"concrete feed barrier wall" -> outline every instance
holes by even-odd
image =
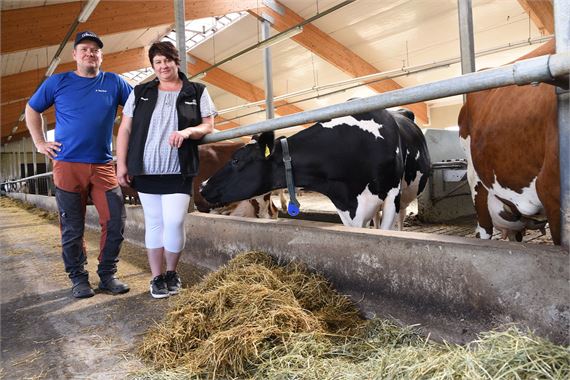
[[[355,229],[328,223],[291,220],[257,220],[193,213],[187,216],[186,225],[188,240],[181,259],[213,270],[222,265],[238,253],[249,250],[260,250],[285,260],[299,260],[325,275],[341,293],[349,295],[357,302],[366,315],[394,318],[406,324],[420,324],[425,332],[436,338],[461,343],[471,340],[479,333],[506,323],[518,323],[557,343],[570,344],[570,256],[561,247],[533,245],[500,241],[486,241],[420,233]],[[141,207],[127,207],[126,239],[141,246],[144,240],[144,221]],[[48,209],[55,209],[55,202],[47,197],[26,195],[27,201]],[[91,227],[98,227],[97,214],[93,207],[89,207],[87,218]]]

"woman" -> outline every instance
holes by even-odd
[[[182,285],[176,270],[181,252],[185,244],[185,233],[184,222],[189,204],[193,178],[198,172],[198,140],[213,130],[216,110],[204,85],[189,81],[179,69],[180,60],[177,50],[171,42],[158,42],[151,45],[148,55],[157,79],[137,86],[131,93],[123,110],[123,115],[117,138],[117,177],[121,186],[131,186],[138,191],[145,218],[145,243],[152,275],[150,291],[153,298],[164,298],[177,293]]]

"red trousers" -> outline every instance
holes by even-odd
[[[56,189],[56,200],[58,206],[62,241],[62,254],[66,271],[74,283],[85,280],[88,276],[85,266],[87,262],[87,254],[84,239],[85,217],[87,202],[90,197],[98,212],[101,229],[100,250],[98,258],[99,263],[97,272],[102,279],[116,274],[116,266],[123,236],[126,215],[121,192],[117,182],[113,163],[99,164],[78,163],[58,161],[53,161],[53,176]]]

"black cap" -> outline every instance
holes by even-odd
[[[77,33],[75,40],[74,47],[76,47],[81,41],[86,40],[90,40],[96,42],[99,47],[99,48],[103,48],[103,43],[99,37],[93,32],[89,31],[85,31]]]

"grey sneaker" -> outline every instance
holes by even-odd
[[[161,274],[161,275],[154,277],[152,281],[150,283],[150,293],[153,298],[165,298],[169,296],[170,295],[167,286],[164,275]]]
[[[176,271],[167,271],[164,277],[167,285],[167,289],[168,289],[170,295],[173,295],[178,294],[182,285],[181,280],[179,276]]]

